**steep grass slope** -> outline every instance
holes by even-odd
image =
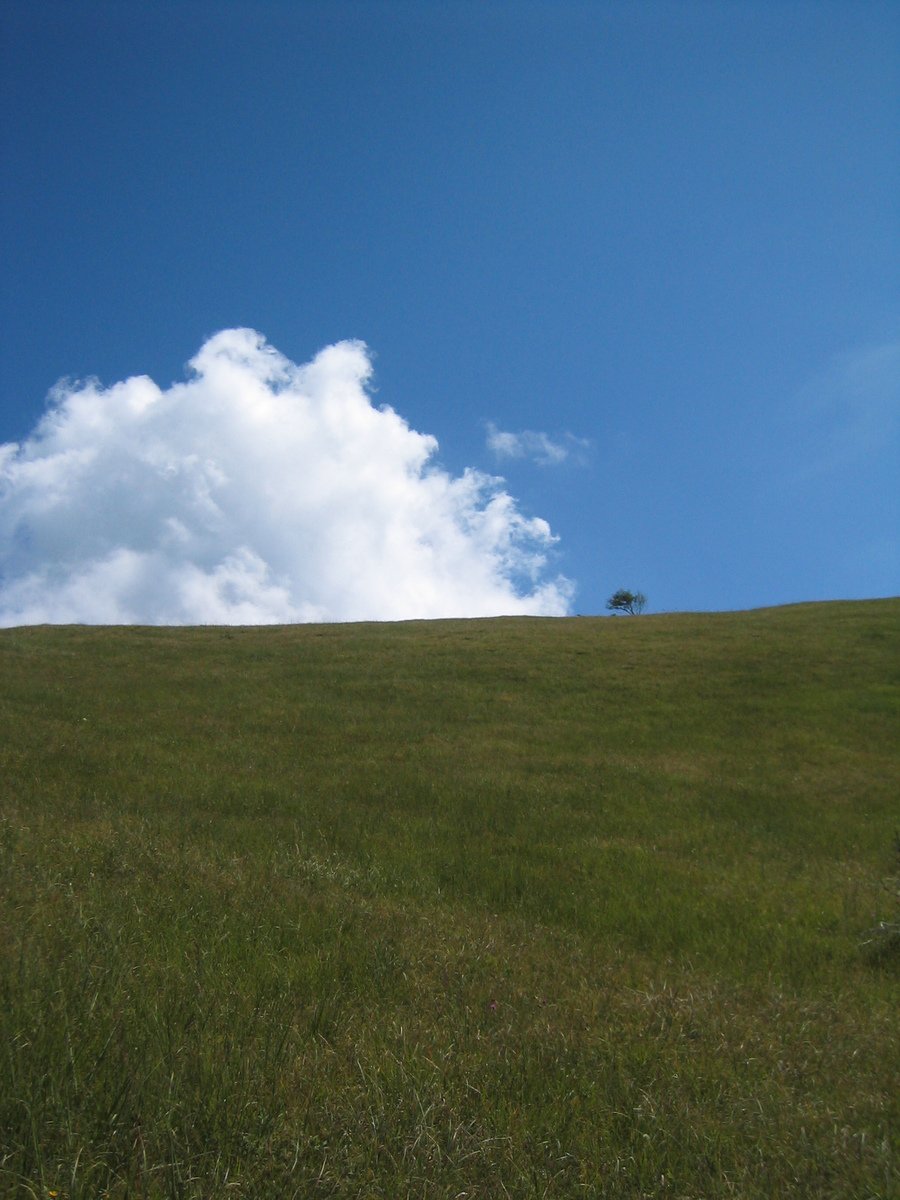
[[[561,620],[519,619],[263,629],[30,628],[0,632],[3,800],[0,815],[0,1195],[154,1197],[888,1197],[897,1194],[897,945],[886,935],[863,947],[867,929],[897,917],[887,888],[900,816],[900,600],[713,615]]]

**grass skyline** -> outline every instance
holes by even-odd
[[[866,931],[895,914],[887,888],[899,820],[900,600],[877,600],[719,614],[646,615],[634,620],[532,618],[234,629],[43,627],[1,631],[4,804],[0,824],[0,994],[5,1051],[0,1070],[0,1193],[13,1196],[207,1197],[227,1188],[233,1196],[390,1197],[891,1197],[897,1182],[897,957],[887,938],[865,948]]]

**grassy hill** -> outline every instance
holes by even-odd
[[[720,614],[607,619],[511,619],[250,629],[32,628],[0,631],[0,1036],[0,1194],[27,1197],[514,1197],[896,1197],[899,953],[887,932],[862,945],[878,921],[897,921],[896,898],[883,882],[896,868],[900,805],[900,600]]]

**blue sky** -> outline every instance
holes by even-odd
[[[7,0],[2,9],[0,443],[20,443],[5,459],[20,471],[0,490],[0,586],[29,580],[20,620],[78,618],[65,603],[51,611],[34,606],[40,588],[65,587],[70,598],[101,578],[83,571],[124,550],[149,554],[149,532],[131,535],[129,508],[112,488],[150,486],[134,464],[150,428],[125,435],[105,407],[103,453],[92,451],[97,415],[75,420],[73,386],[57,404],[65,434],[36,429],[60,378],[95,378],[108,388],[147,374],[166,397],[188,362],[220,330],[253,328],[293,364],[308,364],[325,347],[356,338],[369,346],[374,406],[389,405],[410,431],[437,439],[429,466],[444,480],[442,518],[468,530],[494,496],[541,561],[530,584],[525,560],[503,558],[508,525],[481,546],[512,596],[563,580],[546,611],[598,612],[619,586],[641,588],[652,610],[735,609],[798,601],[896,594],[900,590],[900,5],[854,3],[278,2],[276,0]],[[268,502],[231,484],[228,536],[190,541],[221,594],[264,576],[268,596],[298,584],[312,531],[267,557],[273,532],[235,515]],[[105,524],[89,497],[129,514],[64,568],[62,546],[75,544],[64,515],[48,517],[39,488],[76,451],[93,454],[91,471],[53,485],[85,524]],[[414,440],[396,458],[381,460],[387,427],[360,420],[347,437],[355,449],[328,460],[332,471],[358,473],[371,432],[374,487],[407,476]],[[374,536],[358,527],[350,495],[317,494],[315,517],[346,563]],[[151,433],[185,463],[209,456],[168,399]],[[230,480],[268,472],[264,438],[245,470],[221,430],[239,427],[201,392]],[[295,611],[328,617],[418,615],[293,596]],[[459,500],[466,471],[503,476],[504,486]],[[451,553],[440,524],[409,525],[432,555]],[[194,537],[189,517],[152,489],[154,520],[176,521]],[[179,619],[149,616],[137,601],[85,619]],[[323,461],[320,442],[298,440],[295,470]],[[367,372],[347,347],[332,369]],[[559,539],[536,549],[537,518]],[[281,521],[313,522],[309,508],[282,512]],[[381,511],[375,490],[358,500],[367,513]],[[409,494],[418,514],[435,491]],[[446,586],[421,578],[410,595]]]

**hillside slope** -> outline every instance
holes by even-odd
[[[734,613],[609,619],[512,619],[249,629],[31,628],[0,631],[3,806],[0,822],[0,999],[8,1054],[0,1067],[0,1187],[12,1194],[208,1196],[227,1185],[235,1196],[702,1196],[888,1196],[896,1184],[897,950],[885,937],[860,945],[877,921],[896,919],[882,879],[894,869],[900,774],[900,600],[881,600]]]

